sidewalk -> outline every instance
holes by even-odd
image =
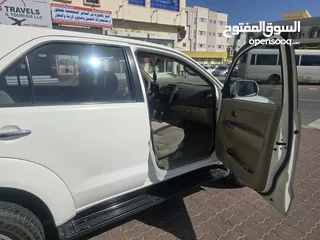
[[[110,230],[90,240],[121,239],[135,240],[162,239],[197,239],[226,240],[249,239],[253,240],[262,239],[286,239],[290,240],[299,239],[319,239],[320,229],[320,131],[315,129],[302,129],[302,140],[295,181],[295,200],[288,215],[284,217],[276,212],[256,193],[248,188],[236,189],[230,189],[230,185],[226,181],[222,181],[197,189],[192,195],[162,204],[139,214]]]

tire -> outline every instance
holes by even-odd
[[[0,240],[4,239],[5,240],[45,240],[45,235],[43,227],[39,219],[31,212],[25,208],[13,203],[5,202],[0,201]]]
[[[275,85],[280,83],[280,76],[278,75],[271,75],[268,80],[269,83]]]

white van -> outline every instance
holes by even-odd
[[[273,84],[278,84],[281,80],[281,59],[279,55],[279,51],[274,49],[254,49],[249,51],[247,57],[240,65],[241,68],[240,72],[245,72],[246,74],[240,77],[247,79],[251,79],[256,81],[267,82]],[[295,55],[298,74],[298,82],[305,83],[320,83],[320,50],[295,50]]]
[[[230,73],[223,85],[195,61],[177,50],[155,44],[128,39],[57,30],[0,25],[1,39],[0,54],[0,239],[13,240],[75,239],[183,193],[189,189],[207,182],[231,176],[237,182],[252,188],[281,213],[287,213],[293,198],[293,177],[300,141],[300,117],[297,107],[297,77],[291,46],[281,47],[281,54],[287,57],[282,65],[284,80],[282,104],[273,103],[259,94],[259,88],[256,82],[247,80],[232,82]],[[186,75],[177,74],[178,65],[182,67]],[[237,54],[235,61],[244,55],[245,49]],[[236,67],[234,62],[229,69]]]

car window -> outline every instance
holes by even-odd
[[[149,53],[143,52],[137,52],[137,55],[139,63],[140,69],[144,69],[142,70],[149,75],[149,79],[153,79],[154,71],[155,71],[157,79],[155,80],[159,83],[181,83],[197,85],[208,86],[204,79],[190,67],[180,61],[170,57],[166,56]]]
[[[237,86],[236,87],[237,92],[241,92],[239,98],[243,98],[247,96],[246,100],[275,104],[282,105],[282,61],[278,61],[278,59],[281,59],[280,51],[279,47],[271,49],[266,50],[266,46],[260,46],[252,49],[245,53],[238,59],[237,64],[239,64],[239,68],[233,68],[231,71],[230,78],[229,80],[233,87]],[[254,91],[256,85],[258,88],[258,95],[252,94]],[[240,81],[251,81],[256,84],[248,84]],[[240,88],[240,87],[242,87],[242,93]],[[247,95],[244,93],[248,93]]]
[[[8,69],[0,75],[0,105],[5,105],[26,104],[30,104],[32,101],[32,97],[31,92],[29,87],[28,76],[25,62],[24,60],[20,60],[14,64]]]
[[[35,101],[39,103],[84,102],[125,101],[132,100],[132,96],[129,82],[128,67],[122,48],[118,47],[100,46],[81,44],[55,43],[42,46],[31,52],[28,57],[35,95]]]

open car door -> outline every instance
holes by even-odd
[[[216,144],[215,148],[217,156],[227,168],[247,186],[258,192],[274,207],[282,213],[287,213],[293,198],[293,178],[300,141],[300,116],[298,109],[297,72],[293,47],[288,45],[264,45],[256,46],[247,44],[240,49],[231,65],[223,90],[223,97],[216,135]],[[272,37],[281,40],[281,36]]]

